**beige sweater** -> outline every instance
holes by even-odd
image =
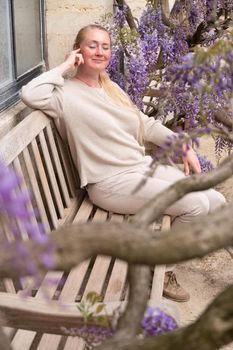
[[[130,110],[116,105],[102,88],[96,88],[90,87],[77,80],[64,80],[58,68],[55,68],[34,79],[22,88],[21,96],[23,101],[32,108],[39,109],[54,118],[57,129],[63,138],[68,141],[73,159],[79,173],[82,187],[90,183],[95,183],[113,175],[138,166],[144,162],[145,150],[143,146],[139,145],[137,139],[139,127],[139,120],[136,112]],[[145,130],[145,139],[157,145],[161,145],[169,135],[173,135],[172,131],[165,127],[159,122],[141,113],[143,123]]]

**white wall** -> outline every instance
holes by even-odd
[[[46,15],[48,54],[48,60],[50,68],[62,62],[64,55],[71,49],[75,37],[80,28],[86,25],[94,22],[100,19],[101,15],[107,12],[112,12],[113,6],[113,1],[111,0],[71,0],[46,0]]]

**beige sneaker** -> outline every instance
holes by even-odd
[[[190,298],[190,296],[188,292],[183,289],[177,281],[175,273],[173,271],[169,271],[165,273],[164,287],[163,292],[163,296],[167,298],[171,299],[178,302],[185,302],[189,300]]]

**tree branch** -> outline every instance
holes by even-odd
[[[133,16],[131,10],[129,6],[126,2],[127,1],[121,0],[116,0],[117,6],[118,4],[119,9],[123,9],[123,6],[121,5],[127,5],[126,20],[128,24],[130,29],[132,30],[136,30],[137,32],[137,27]]]
[[[98,254],[102,254],[119,258],[133,264],[141,264],[154,265],[175,263],[197,257],[201,257],[213,251],[233,245],[233,204],[229,204],[211,214],[201,217],[191,223],[182,225],[182,228],[177,227],[169,231],[158,234],[148,229],[127,223],[95,223],[75,224],[61,228],[50,234],[50,241],[54,247],[53,257],[55,262],[54,269],[69,270],[91,256]],[[17,266],[12,267],[12,260],[17,250],[14,243],[10,243],[7,250],[2,243],[0,246],[0,277],[8,277],[13,278],[28,275],[27,266],[27,262],[23,260],[17,262]],[[25,242],[25,244],[32,253],[31,260],[38,262],[38,268],[42,271],[46,270],[44,266],[37,258],[42,254],[43,248],[32,242]]]
[[[130,266],[129,273],[129,281],[130,285],[134,288],[130,288],[129,299],[125,313],[121,317],[118,322],[118,332],[113,336],[114,340],[121,340],[122,338],[126,339],[130,339],[134,338],[137,333],[139,328],[139,324],[143,316],[148,300],[148,294],[150,278],[151,277],[150,268],[146,266]],[[137,307],[134,306],[137,305]]]
[[[60,269],[69,270],[74,266],[89,257],[96,254],[104,254],[117,257],[132,263],[146,264],[150,265],[174,263],[183,260],[194,258],[196,256],[202,256],[214,250],[232,245],[232,217],[231,212],[232,208],[230,205],[219,211],[203,218],[196,222],[186,226],[182,231],[172,229],[170,234],[163,233],[152,240],[155,233],[141,226],[146,226],[162,215],[167,207],[188,192],[202,190],[213,186],[229,177],[233,172],[233,156],[229,156],[220,166],[210,173],[202,175],[198,175],[179,181],[161,193],[138,213],[132,219],[132,225],[125,223],[92,223],[67,226],[54,232],[50,236],[51,240],[55,247],[55,269]],[[17,250],[13,242],[6,250],[3,242],[0,247],[1,251],[0,262],[0,277],[9,277],[16,278],[22,275],[28,275],[27,267],[25,261],[21,260],[17,267],[12,270],[12,261]],[[39,257],[43,249],[32,244],[33,242],[25,242],[31,252],[31,258],[35,261],[35,256]],[[192,245],[192,250],[188,249],[190,242]],[[44,271],[44,267],[39,264],[39,268]],[[208,241],[210,246],[206,247],[206,241]],[[64,241],[64,235],[67,239]],[[114,246],[111,244],[114,240]]]
[[[210,188],[224,181],[228,178],[233,174],[233,155],[228,156],[217,168],[210,172],[205,174],[193,175],[190,177],[181,180],[177,182],[172,185],[167,189],[159,193],[155,198],[150,201],[134,216],[134,220],[147,224],[151,223],[162,215],[168,207],[189,192],[205,190]]]
[[[216,350],[229,343],[233,340],[233,285],[231,285],[217,297],[195,323],[185,328],[167,335],[162,335],[154,337],[149,337],[142,340],[137,338],[129,340],[121,339],[123,340],[117,342],[110,340],[104,343],[96,349],[107,350],[181,350],[195,350],[199,349],[204,350]]]
[[[229,118],[226,117],[226,114],[223,114],[223,111],[219,111],[214,114],[215,121],[219,122],[225,126],[229,128],[231,129],[229,130],[233,130],[233,120]]]

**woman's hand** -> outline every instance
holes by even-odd
[[[186,176],[190,175],[191,169],[195,174],[201,173],[201,169],[199,161],[195,152],[191,147],[185,144],[183,146],[183,151],[185,155],[182,157],[184,165],[184,172]]]
[[[63,75],[69,71],[69,70],[77,68],[80,65],[84,63],[84,60],[82,55],[80,52],[80,48],[77,49],[72,51],[66,56],[65,60],[59,67],[60,70],[62,74]]]

